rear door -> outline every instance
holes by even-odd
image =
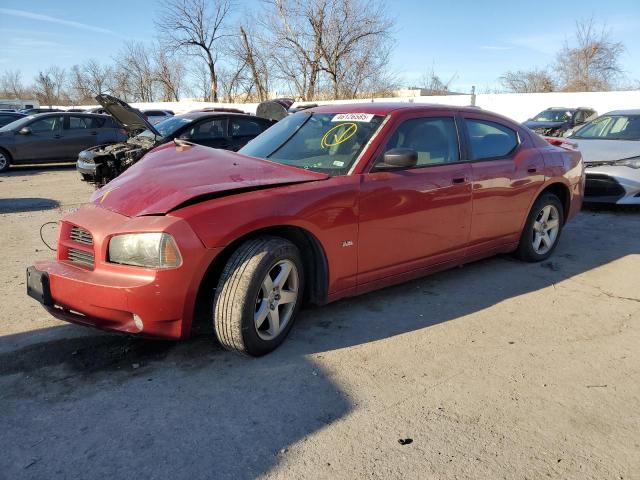
[[[237,151],[258,135],[268,128],[268,124],[261,120],[256,118],[236,117],[230,117],[229,132],[231,139],[231,150]]]
[[[468,240],[471,215],[471,189],[470,185],[471,167],[460,154],[457,124],[453,115],[448,111],[446,115],[405,117],[388,138],[376,161],[380,162],[385,151],[395,148],[408,148],[418,152],[418,162],[415,167],[399,170],[374,171],[363,175],[359,208],[360,214],[358,244],[358,277],[359,291],[366,291],[373,282],[441,263],[463,258]]]
[[[53,115],[41,118],[37,118],[25,126],[31,130],[31,133],[27,135],[15,134],[15,159],[19,161],[26,162],[32,161],[39,162],[59,159],[63,155],[64,147],[62,143],[62,132],[63,116]]]
[[[214,148],[229,149],[231,145],[231,141],[227,133],[228,121],[226,116],[218,116],[206,119],[199,121],[190,126],[187,132],[188,139],[194,143]]]
[[[76,160],[79,152],[93,146],[97,145],[98,141],[98,130],[93,123],[93,118],[88,116],[70,115],[65,118],[63,137],[63,143],[65,146],[64,156],[71,160]]]
[[[544,161],[542,155],[532,145],[528,135],[520,133],[511,127],[496,120],[469,113],[464,115],[462,120],[469,157],[471,158],[473,202],[473,212],[469,242],[469,255],[473,255],[504,244],[518,241],[523,222],[534,196],[544,181]]]

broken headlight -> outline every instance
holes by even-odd
[[[178,267],[181,263],[181,256],[176,244],[172,236],[166,233],[159,233],[142,233],[117,235],[111,238],[109,242],[108,255],[108,261],[114,263],[151,268],[171,268]]]
[[[612,165],[619,166],[625,166],[636,169],[640,168],[640,156],[635,156],[637,157],[633,157],[616,161]]]

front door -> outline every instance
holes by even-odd
[[[63,153],[62,136],[62,127],[63,117],[55,115],[42,118],[38,118],[24,126],[30,129],[30,134],[24,135],[17,133],[15,137],[15,143],[16,159],[22,163],[39,162],[59,159]]]
[[[382,152],[395,148],[408,148],[418,152],[418,161],[415,167],[399,170],[376,171],[375,164],[370,173],[363,174],[359,210],[358,265],[358,283],[362,290],[366,290],[366,284],[379,280],[437,264],[463,258],[468,239],[471,219],[471,166],[461,160],[457,127],[453,116],[411,118],[403,121],[392,134]]]

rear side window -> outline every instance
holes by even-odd
[[[195,140],[205,140],[225,137],[226,123],[226,118],[216,118],[203,121],[198,123],[189,130],[190,137]]]
[[[231,119],[230,129],[231,135],[235,137],[240,136],[256,136],[260,134],[265,129],[262,123],[256,120],[240,118],[241,119]]]
[[[478,160],[508,156],[518,145],[518,136],[515,131],[507,127],[497,123],[489,121],[473,119],[464,119],[469,136],[471,153],[473,160]]]
[[[110,124],[105,124],[107,119],[105,118],[98,118],[94,117],[90,119],[90,128],[94,129],[106,127],[107,128],[114,128],[114,126]]]
[[[385,151],[397,148],[406,148],[414,150],[418,153],[417,167],[455,162],[459,161],[459,152],[456,126],[453,118],[436,118],[430,117],[407,120],[400,125],[387,143]]]
[[[76,129],[86,129],[90,128],[91,119],[87,117],[82,117],[70,116],[69,119],[69,129],[75,130]]]

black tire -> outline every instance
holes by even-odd
[[[11,155],[5,150],[1,148],[0,149],[0,173],[8,171],[10,167],[12,160]]]
[[[301,304],[304,290],[304,273],[300,252],[294,244],[280,237],[264,236],[245,242],[232,254],[223,271],[217,286],[213,309],[213,326],[219,342],[227,349],[251,356],[262,356],[272,351],[279,346],[286,337],[292,326]],[[292,307],[282,306],[287,312],[288,321],[274,338],[268,339],[262,338],[270,332],[258,331],[254,318],[263,302],[270,305],[264,295],[263,283],[273,271],[277,272],[283,262],[296,268],[296,300]],[[266,309],[269,320],[271,322],[271,313]],[[275,310],[279,313],[281,306],[276,305]],[[280,300],[279,292],[275,299]]]
[[[523,230],[518,247],[515,253],[518,258],[527,262],[538,262],[543,261],[550,257],[558,244],[564,224],[564,212],[562,203],[557,196],[551,193],[543,193],[535,202],[532,207]],[[547,206],[553,206],[557,211],[559,218],[559,229],[552,245],[550,249],[543,253],[538,253],[534,248],[533,242],[534,236],[534,225],[539,214]]]

